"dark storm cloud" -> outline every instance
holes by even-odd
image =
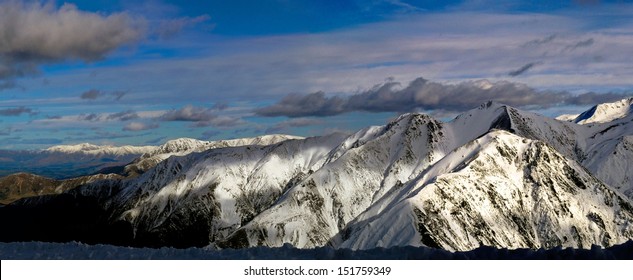
[[[0,5],[0,58],[0,79],[6,87],[16,78],[36,74],[40,65],[74,59],[85,61],[95,61],[103,58],[109,53],[122,45],[134,42],[143,36],[142,22],[134,19],[124,13],[119,13],[108,15],[81,11],[71,4],[65,4],[57,8],[54,3],[42,4],[37,1],[32,2],[12,1],[3,1]]]
[[[23,114],[27,114],[32,115],[38,114],[33,109],[22,106],[18,107],[5,109],[1,109],[0,112],[0,116],[19,116]]]
[[[241,119],[227,116],[221,116],[217,114],[218,109],[211,108],[197,107],[189,105],[182,108],[168,111],[157,119],[164,121],[173,121],[194,122],[193,127],[205,127],[209,126],[228,127],[242,123]]]
[[[533,67],[538,63],[529,63],[515,70],[508,73],[508,75],[513,77],[518,76],[524,73]]]
[[[586,105],[612,101],[623,95],[589,93],[576,95],[563,91],[538,91],[523,84],[508,82],[469,81],[456,84],[446,84],[431,82],[422,78],[417,78],[405,87],[401,87],[399,83],[391,81],[375,86],[370,90],[347,97],[332,96],[328,97],[321,92],[304,95],[292,94],[285,97],[276,104],[255,110],[255,113],[261,116],[285,116],[289,117],[330,116],[355,111],[378,112],[405,112],[419,110],[437,110],[453,112],[457,112],[475,108],[487,100],[491,100],[517,107],[529,106],[539,108],[545,108],[560,105]]]

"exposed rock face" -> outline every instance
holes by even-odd
[[[500,131],[494,131],[466,146],[456,150],[426,172],[435,173],[437,168],[451,170],[434,177],[424,175],[404,187],[408,190],[391,199],[392,207],[383,207],[383,211],[370,209],[348,226],[348,237],[341,246],[359,249],[371,248],[377,244],[388,247],[405,245],[438,247],[454,251],[470,250],[483,245],[505,248],[552,248],[558,246],[588,248],[594,243],[605,247],[625,242],[633,237],[633,208],[630,201],[599,181],[573,160],[566,158],[543,142],[525,139]]]

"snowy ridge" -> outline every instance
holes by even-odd
[[[228,140],[212,141],[205,141],[189,138],[181,138],[169,141],[153,150],[142,155],[133,162],[125,167],[125,173],[132,175],[136,175],[150,169],[160,162],[172,156],[183,156],[195,152],[199,152],[207,150],[228,147],[232,147],[252,145],[271,145],[283,141],[293,139],[301,139],[301,137],[286,135],[274,134],[276,135],[267,135],[251,138],[244,138]]]
[[[120,156],[132,154],[139,154],[149,153],[157,149],[155,146],[119,146],[121,147],[113,146],[100,146],[87,143],[81,143],[83,144],[69,145],[63,145],[53,146],[43,150],[43,152],[52,153],[62,153],[69,154],[76,153],[95,156],[104,155]]]
[[[599,104],[594,106],[588,110],[578,115],[571,121],[575,123],[581,124],[602,123],[610,122],[615,120],[621,118],[625,117],[629,115],[633,112],[633,98],[627,98],[615,102]]]
[[[285,243],[290,243],[296,246],[310,248],[325,245],[344,228],[346,224],[364,211],[391,189],[398,186],[440,158],[438,150],[442,150],[440,124],[425,114],[406,114],[380,129],[375,128],[353,136],[344,143],[359,143],[351,146],[337,158],[331,158],[327,164],[304,179],[296,187],[291,189],[277,204],[263,212],[247,225],[230,237],[228,243],[272,246],[277,247]],[[360,145],[358,138],[365,140],[364,144]]]
[[[205,224],[207,237],[213,240],[223,238],[275,202],[287,188],[292,179],[296,180],[321,167],[327,154],[347,135],[334,134],[327,136],[314,138],[287,140],[280,143],[265,146],[253,145],[211,149],[198,153],[191,153],[183,157],[173,156],[161,162],[154,168],[134,180],[128,181],[123,191],[114,198],[121,219],[131,223],[137,236],[152,236],[156,234],[175,234],[169,230],[181,227],[182,220],[194,217],[199,222]],[[279,136],[268,139],[279,140]],[[255,143],[261,143],[261,139],[257,139]]]
[[[143,155],[142,158],[147,158],[161,154],[176,154],[186,152],[186,153],[197,152],[214,148],[229,147],[251,145],[267,145],[290,139],[301,139],[301,137],[286,135],[274,134],[276,135],[267,135],[251,138],[243,138],[227,140],[211,141],[205,141],[189,138],[180,138],[168,141],[164,144],[153,150]]]

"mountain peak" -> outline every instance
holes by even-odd
[[[99,149],[99,148],[103,146],[100,146],[88,143],[79,143],[81,144],[67,145],[58,145],[50,147],[44,150],[44,151],[53,152],[74,152],[87,151]]]
[[[404,120],[408,121],[407,122],[417,118],[432,118],[426,114],[422,113],[415,113],[411,112],[413,113],[405,113],[399,116],[395,119],[390,122],[389,124],[393,124],[401,122]]]
[[[491,108],[495,109],[500,107],[504,107],[508,106],[504,104],[496,101],[490,100],[486,102],[481,104],[479,107],[480,110],[483,110]]]
[[[140,155],[152,151],[157,148],[153,146],[117,146],[107,145],[101,146],[88,143],[80,143],[82,144],[68,145],[63,145],[53,146],[49,148],[42,150],[45,153],[56,153],[73,154],[96,155],[110,155],[114,156],[133,155]]]
[[[600,123],[604,123],[608,122],[625,117],[629,115],[633,112],[633,97],[628,97],[615,102],[598,104],[594,106],[588,110],[580,114],[575,118],[570,121],[580,124]]]

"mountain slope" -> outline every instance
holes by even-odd
[[[131,224],[135,238],[141,242],[156,240],[170,240],[177,242],[183,232],[195,231],[195,238],[188,240],[197,244],[207,244],[212,241],[223,238],[275,202],[282,193],[297,180],[321,166],[327,155],[346,135],[334,134],[328,136],[304,139],[287,140],[279,143],[265,146],[253,145],[233,147],[217,148],[198,153],[192,153],[181,157],[173,156],[161,162],[155,167],[137,178],[127,181],[120,192],[112,199],[112,212],[116,220]]]
[[[260,214],[252,221],[223,242],[219,246],[280,246],[286,242],[299,247],[312,247],[326,245],[331,237],[337,234],[348,223],[391,189],[419,173],[441,157],[441,151],[445,149],[441,141],[442,135],[441,123],[425,115],[417,114],[405,114],[384,127],[372,127],[351,136],[332,152],[325,165],[304,179],[286,193],[276,204]]]
[[[598,178],[627,196],[633,199],[633,165],[632,161],[633,155],[633,124],[633,98],[628,98],[610,103],[599,104],[573,118],[561,116],[557,119],[566,120],[582,125],[575,129],[584,131],[584,137],[577,139],[577,148],[580,152],[578,160]]]
[[[591,136],[587,138],[587,146],[585,155],[580,162],[598,178],[630,198],[633,198],[633,114],[611,122],[600,124],[590,124],[586,126],[595,132]]]
[[[630,201],[615,192],[588,173],[574,161],[566,158],[543,142],[525,139],[502,131],[493,131],[448,155],[419,178],[410,182],[387,203],[393,204],[387,207],[378,203],[348,226],[347,235],[341,246],[357,249],[364,249],[379,246],[389,247],[406,245],[438,247],[453,251],[469,250],[484,245],[502,248],[550,248],[558,246],[582,248],[588,248],[593,244],[608,246],[625,242],[633,237],[633,208]]]
[[[204,141],[188,138],[181,138],[168,141],[164,144],[150,151],[143,154],[132,162],[124,167],[124,173],[130,176],[136,176],[150,169],[155,166],[160,162],[172,156],[183,156],[195,152],[200,152],[208,150],[226,147],[232,147],[252,145],[271,145],[283,141],[291,139],[301,139],[301,137],[286,135],[265,135],[260,137],[234,139],[230,140],[210,141]]]
[[[85,184],[101,180],[108,180],[120,177],[114,174],[104,175],[100,174],[63,180],[57,180],[27,173],[18,173],[0,178],[0,205],[4,205],[9,204],[24,198],[34,197],[55,194],[60,194],[71,189],[78,187]]]
[[[32,196],[35,196],[56,193],[56,182],[52,179],[26,173],[18,173],[12,175],[0,178],[0,204],[8,204],[21,198]]]
[[[543,141],[565,156],[579,162],[602,181],[615,188],[621,193],[633,199],[633,181],[629,174],[633,174],[633,166],[632,162],[633,150],[628,140],[633,134],[633,115],[624,115],[609,122],[601,123],[592,123],[582,125],[553,119],[500,104],[488,102],[480,107],[464,113],[445,125],[451,130],[446,132],[450,139],[460,139],[450,147],[456,148],[488,131],[486,127],[505,130],[514,134],[530,139]],[[604,108],[619,107],[610,103],[605,105],[596,105],[596,107]]]

